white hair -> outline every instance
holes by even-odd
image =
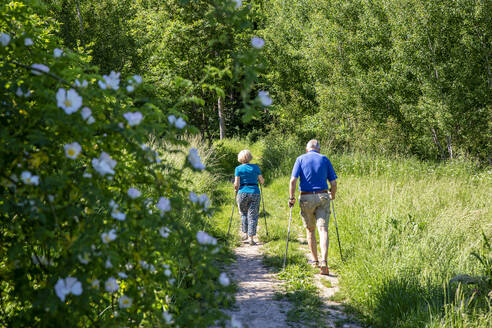
[[[243,150],[239,152],[238,157],[238,161],[243,164],[248,163],[252,160],[253,157],[250,151],[248,150]]]
[[[306,146],[306,149],[309,150],[311,149],[320,150],[320,146],[319,142],[315,139],[313,139],[309,141]]]

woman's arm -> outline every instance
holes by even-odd
[[[260,175],[262,174],[258,175],[258,181],[261,183],[259,184],[264,184],[264,179],[262,175]]]
[[[234,184],[235,192],[237,193],[239,189],[240,185],[240,178],[241,177],[237,176],[235,178]]]

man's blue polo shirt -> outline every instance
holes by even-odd
[[[328,188],[327,180],[332,181],[337,179],[337,177],[331,163],[327,157],[313,150],[312,150],[302,155],[297,158],[293,168],[291,176],[296,178],[300,177],[299,190],[302,191],[310,191],[327,190]]]

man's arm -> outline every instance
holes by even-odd
[[[295,198],[295,192],[297,180],[297,178],[293,177],[292,176],[290,181],[289,188],[289,203],[288,201],[289,207],[293,207],[295,203],[296,199]]]
[[[331,180],[333,181],[329,181],[330,185],[330,197],[333,201],[335,199],[335,195],[337,190],[337,184],[336,180]]]

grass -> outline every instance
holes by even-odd
[[[345,261],[341,263],[333,221],[330,225],[329,267],[339,275],[342,291],[333,298],[343,300],[372,327],[468,327],[491,328],[491,308],[484,293],[474,296],[481,301],[465,306],[463,301],[470,298],[476,286],[464,286],[461,294],[454,293],[461,287],[447,284],[451,278],[460,274],[482,276],[486,274],[482,264],[470,254],[483,248],[482,231],[490,240],[492,235],[492,172],[478,168],[470,163],[458,161],[443,163],[423,162],[410,158],[390,158],[361,154],[331,154],[330,158],[337,172],[339,189],[335,203],[338,225]],[[287,205],[289,169],[300,151],[289,144],[289,149],[276,146],[274,156],[267,152],[260,159],[269,161],[264,166],[282,162],[280,169],[264,172],[267,179],[264,192],[269,234],[265,232],[263,215],[259,222],[259,237],[267,243],[265,247],[265,263],[280,272],[285,249],[289,212]],[[311,289],[309,280],[310,270],[296,240],[298,235],[304,235],[296,203],[293,216],[287,269],[280,274],[286,281],[286,292],[300,312],[288,314],[292,321],[303,320],[305,314],[313,315],[317,294]],[[228,201],[216,213],[213,219],[220,231],[227,231],[233,196],[232,185],[222,184],[217,187],[224,192]],[[232,228],[232,246],[236,241],[239,221],[236,215]]]

